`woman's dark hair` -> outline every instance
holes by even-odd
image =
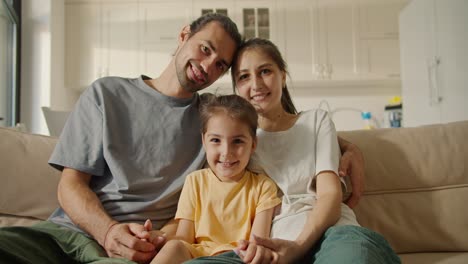
[[[222,14],[216,13],[208,13],[201,16],[190,24],[190,29],[191,33],[190,36],[194,35],[201,30],[209,23],[214,21],[220,24],[223,28],[231,37],[234,41],[236,45],[236,51],[242,43],[242,38],[235,23],[227,16]]]
[[[234,94],[228,95],[215,95],[206,93],[201,96],[200,112],[201,120],[201,125],[202,133],[206,133],[207,127],[208,122],[210,118],[217,114],[222,113],[227,114],[231,118],[239,121],[246,124],[248,126],[250,134],[254,139],[256,136],[256,130],[258,126],[258,117],[257,113],[255,109],[248,101],[243,98],[239,96]]]
[[[276,45],[269,40],[260,38],[251,38],[243,43],[237,51],[237,55],[234,59],[231,68],[231,74],[234,92],[235,93],[236,82],[235,80],[237,64],[244,51],[249,50],[255,49],[261,51],[267,55],[276,63],[280,70],[288,74],[287,65],[280,52]],[[296,114],[298,113],[287,88],[286,83],[282,90],[281,103],[285,111],[292,114]]]

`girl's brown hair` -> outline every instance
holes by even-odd
[[[249,128],[249,132],[254,139],[256,136],[256,130],[258,126],[258,116],[256,111],[254,107],[247,101],[243,98],[239,96],[234,94],[228,95],[215,95],[206,93],[201,95],[201,104],[200,108],[201,124],[202,133],[206,132],[208,122],[211,117],[221,112],[227,114],[231,118],[239,121],[246,124]]]

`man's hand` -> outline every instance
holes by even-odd
[[[364,191],[364,158],[361,152],[357,146],[346,141],[342,139],[339,140],[341,151],[342,149],[342,155],[339,166],[339,175],[343,177],[346,176],[350,177],[352,188],[352,194],[346,201],[347,205],[351,208],[355,207],[358,203]]]
[[[243,240],[239,241],[239,246],[234,250],[245,263],[254,264],[272,263],[273,264],[286,264],[291,263],[303,257],[303,251],[297,243],[293,241],[278,239],[263,238],[254,236],[253,240],[249,241]]]
[[[143,225],[134,223],[120,223],[110,226],[110,227],[103,243],[105,249],[109,257],[116,258],[125,258],[140,263],[147,263],[151,261],[157,253],[157,246],[151,243],[152,238],[150,234]]]

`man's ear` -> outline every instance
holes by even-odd
[[[190,36],[191,30],[190,31],[190,27],[191,26],[188,25],[184,26],[179,35],[179,45],[187,40]]]

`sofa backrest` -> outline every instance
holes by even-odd
[[[398,253],[413,252],[452,251],[468,251],[468,208],[466,204],[468,200],[468,121],[411,128],[340,132],[338,135],[357,145],[363,153],[365,160],[365,193],[355,210],[358,220],[362,225],[370,228],[384,235]]]
[[[0,226],[25,223],[24,219],[46,219],[54,209],[58,207],[57,196],[57,186],[60,175],[59,171],[49,166],[47,162],[55,146],[57,139],[52,137],[24,133],[11,129],[0,127],[0,222]]]

